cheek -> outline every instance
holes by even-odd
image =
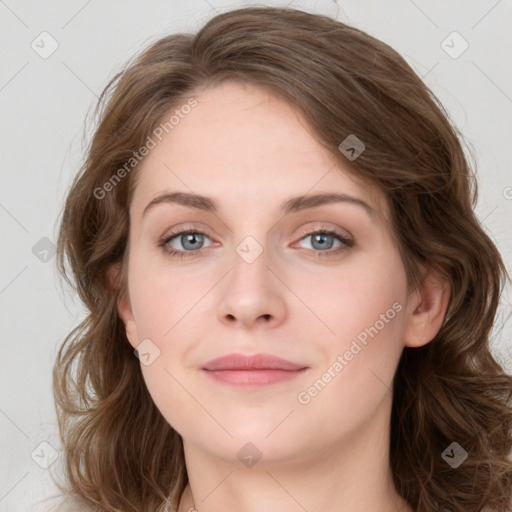
[[[383,245],[379,251],[356,254],[337,268],[333,267],[307,277],[303,274],[294,276],[293,289],[309,311],[294,316],[300,324],[299,332],[317,330],[319,339],[327,339],[325,346],[341,350],[361,333],[363,340],[365,330],[376,326],[378,333],[375,337],[383,340],[381,344],[400,343],[404,315],[397,310],[404,311],[407,294],[407,282],[404,268],[399,255],[393,248]]]
[[[392,280],[389,274],[368,272],[364,278],[347,276],[345,281],[336,285],[327,285],[323,301],[316,300],[315,306],[323,314],[322,319],[330,330],[317,322],[316,331],[326,333],[317,337],[317,349],[322,351],[322,362],[297,396],[297,403],[302,416],[310,419],[312,432],[321,431],[327,436],[338,436],[341,429],[355,433],[365,422],[370,420],[382,406],[385,410],[391,400],[392,382],[403,348],[402,338],[405,308],[404,282],[398,272]],[[301,332],[313,332],[312,322],[304,321]],[[325,411],[329,411],[329,421],[325,421]]]
[[[310,315],[299,315],[298,332],[317,332],[317,348],[322,351],[323,367],[319,368],[312,381],[319,379],[317,388],[322,390],[324,385],[327,392],[321,391],[322,397],[316,404],[328,407],[329,402],[334,403],[341,401],[345,404],[343,410],[357,411],[363,415],[372,410],[391,387],[393,378],[403,347],[402,337],[404,328],[407,285],[405,272],[399,255],[389,249],[381,253],[362,257],[352,265],[348,265],[332,278],[323,280],[321,292],[309,293],[308,299],[310,308],[322,321]],[[317,389],[311,389],[313,395]],[[300,293],[306,293],[305,288]]]
[[[161,263],[153,263],[149,257],[145,262],[133,260],[133,272],[130,278],[130,293],[133,305],[133,312],[136,320],[139,337],[144,338],[149,338],[162,349],[175,332],[183,329],[195,315],[195,310],[199,304],[202,297],[212,285],[208,283],[213,280],[197,274],[191,275],[178,268],[172,268]]]
[[[170,425],[180,433],[187,431],[194,422],[201,411],[194,408],[190,393],[196,396],[201,396],[190,381],[190,368],[186,367],[187,355],[192,345],[191,341],[193,329],[190,322],[198,322],[198,318],[206,318],[206,312],[201,311],[201,298],[209,288],[205,285],[200,287],[201,280],[194,280],[191,287],[183,284],[187,282],[179,272],[169,272],[169,269],[151,268],[147,265],[138,268],[131,277],[130,287],[139,340],[148,339],[154,344],[156,357],[147,365],[141,364],[141,370],[148,390],[155,404]]]
[[[191,396],[201,397],[201,388],[196,390],[195,371],[190,353],[197,350],[205,332],[204,325],[215,316],[210,303],[205,296],[218,280],[217,275],[190,275],[175,269],[152,267],[146,265],[133,272],[130,283],[130,293],[133,300],[133,310],[136,321],[139,340],[148,339],[154,344],[157,357],[148,365],[141,364],[141,370],[148,390],[155,404],[170,425],[180,433],[186,432],[204,412]]]

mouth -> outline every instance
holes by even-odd
[[[216,381],[226,384],[238,386],[261,386],[274,384],[290,380],[304,373],[307,369],[306,368],[299,370],[217,370],[213,371],[207,370],[203,370],[207,375]]]
[[[228,354],[228,355],[215,359],[207,363],[201,369],[208,377],[217,382],[230,385],[239,386],[262,386],[276,384],[282,382],[288,381],[301,375],[307,371],[308,367],[302,364],[298,364],[269,354],[259,354],[246,356],[241,354]]]

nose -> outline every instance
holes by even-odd
[[[279,275],[283,272],[277,264],[272,262],[268,252],[264,250],[258,255],[253,252],[252,257],[247,255],[257,249],[249,244],[243,247],[249,249],[249,253],[239,250],[234,256],[231,270],[225,278],[219,289],[221,296],[218,306],[218,316],[220,321],[232,327],[238,326],[248,329],[256,329],[260,325],[271,327],[276,327],[284,322],[288,313],[286,305],[287,297],[290,292],[284,283],[286,279]]]

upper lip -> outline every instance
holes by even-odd
[[[305,368],[305,365],[297,364],[279,357],[268,354],[261,354],[247,355],[232,353],[212,360],[203,365],[203,369],[212,371],[215,370],[266,370],[264,369],[279,370],[294,371]]]

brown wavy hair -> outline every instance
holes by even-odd
[[[173,34],[156,41],[113,78],[102,93],[96,109],[97,124],[83,164],[67,194],[59,232],[57,262],[60,274],[72,285],[87,308],[87,317],[67,336],[59,350],[53,372],[54,393],[61,437],[65,448],[65,484],[57,483],[60,489],[103,511],[141,512],[163,510],[166,503],[176,508],[188,480],[181,436],[166,422],[151,398],[117,312],[118,299],[126,292],[127,240],[129,229],[129,207],[136,181],[137,164],[98,199],[98,192],[139,150],[170,111],[186,103],[203,89],[228,79],[259,85],[297,108],[305,116],[317,138],[351,173],[385,192],[410,289],[421,285],[420,265],[447,278],[452,291],[445,320],[435,339],[421,348],[404,348],[394,379],[390,449],[390,463],[396,489],[416,512],[450,509],[454,512],[509,511],[512,492],[512,379],[491,354],[490,339],[502,289],[509,277],[499,252],[474,214],[477,198],[475,174],[463,149],[464,140],[443,106],[401,56],[389,46],[360,30],[328,17],[287,8],[248,7],[216,15],[195,34]],[[365,151],[350,163],[337,147],[351,133],[365,143]],[[454,441],[468,451],[468,458],[455,470],[442,459],[442,452]]]

